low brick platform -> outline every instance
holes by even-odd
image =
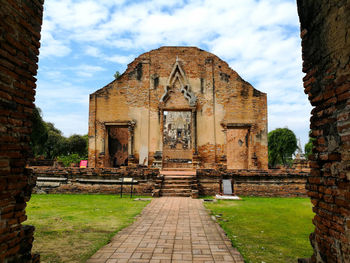
[[[201,200],[182,197],[164,197],[153,200],[144,210],[141,215],[135,223],[121,231],[115,236],[109,244],[99,250],[93,257],[86,262],[90,263],[139,262],[157,262],[161,263],[166,262],[196,262],[200,263],[209,262],[223,262],[244,263],[243,259],[237,250],[232,247],[231,243],[225,235],[223,231],[210,217],[203,205]]]
[[[170,170],[163,170],[141,167],[103,168],[66,168],[44,167],[31,167],[30,171],[33,177],[37,178],[37,184],[33,191],[38,193],[42,192],[51,193],[88,193],[119,194],[121,185],[115,182],[124,177],[131,177],[138,181],[138,184],[134,186],[134,193],[141,195],[152,195],[156,189],[161,190],[162,184],[168,182],[159,179],[160,172],[164,178],[178,175],[194,177],[187,184],[191,183],[192,197],[199,196],[214,195],[220,192],[220,183],[222,179],[232,179],[235,193],[240,196],[272,196],[287,197],[306,196],[305,182],[309,174],[308,170],[286,169],[252,170],[203,169],[191,170],[187,170],[181,169],[181,172],[173,168]],[[125,187],[124,192],[129,192],[131,187]]]

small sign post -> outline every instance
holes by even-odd
[[[130,198],[132,198],[133,190],[133,184],[137,184],[138,182],[132,178],[121,178],[121,182],[120,195],[121,199],[122,197],[123,191],[123,187],[124,183],[126,185],[131,185],[131,194]]]
[[[79,167],[82,168],[87,168],[87,165],[88,161],[86,160],[81,160],[80,163]]]
[[[223,190],[223,194],[226,195],[233,195],[232,182],[230,179],[224,179],[223,181],[222,179]]]

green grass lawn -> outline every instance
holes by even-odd
[[[107,195],[70,195],[66,194],[62,195],[57,194],[39,195],[33,194],[26,210],[28,217],[27,224],[36,226],[33,252],[41,254],[41,262],[84,262],[98,250],[99,248],[108,243],[115,233],[133,222],[135,218],[149,202],[141,201],[134,201],[128,197],[120,198],[119,196]]]
[[[218,221],[229,237],[243,256],[246,262],[258,262],[275,263],[296,262],[298,258],[310,257],[312,254],[312,249],[308,237],[314,229],[312,222],[313,215],[311,201],[307,198],[271,198],[243,197],[242,201],[227,201],[220,200],[216,203],[206,203],[205,206],[212,211],[212,215],[218,215]]]

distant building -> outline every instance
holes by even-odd
[[[223,61],[213,54],[194,47],[162,47],[140,55],[134,60],[120,77],[101,89],[90,95],[89,124],[89,167],[115,167],[126,165],[138,164],[163,168],[215,168],[219,165],[227,166],[228,169],[268,169],[267,142],[267,95],[255,89],[245,81]]]

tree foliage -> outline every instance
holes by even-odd
[[[309,134],[309,139],[308,143],[305,144],[304,149],[306,159],[310,158],[309,157],[312,153],[313,143],[315,139],[310,137],[310,135],[311,131]]]
[[[66,138],[63,136],[61,131],[56,128],[55,128],[53,123],[47,123],[48,131],[48,138],[45,144],[44,145],[44,154],[47,159],[54,159],[58,156],[67,154],[67,148],[68,144],[66,142]]]
[[[87,152],[86,151],[87,141],[85,137],[80,135],[74,134],[67,139],[68,145],[67,149],[69,154],[77,154],[80,156],[85,156]]]
[[[293,131],[292,131],[287,128],[278,128],[268,133],[268,155],[269,163],[270,167],[274,167],[279,164],[287,165],[289,159],[290,161],[293,154],[296,150],[298,146],[297,145],[297,140],[295,135]]]
[[[42,113],[40,108],[34,108],[31,119],[32,121],[32,131],[30,139],[30,144],[32,148],[34,156],[42,155],[43,153],[43,146],[46,142],[48,138],[48,131],[46,123],[43,121],[42,117]]]
[[[119,71],[116,71],[115,75],[114,73],[114,78],[117,79],[121,76],[121,75]]]
[[[31,137],[31,144],[33,151],[34,157],[43,156],[47,159],[55,159],[60,156],[62,158],[66,156],[74,155],[70,158],[66,158],[65,161],[70,160],[74,161],[80,158],[87,158],[88,146],[88,135],[83,135],[85,136],[75,134],[67,138],[63,135],[61,131],[55,127],[53,123],[43,121],[41,114],[41,110],[39,108],[35,108],[32,118],[33,123],[33,127]],[[79,157],[77,159],[76,155]]]
[[[82,160],[87,159],[78,155],[80,154],[73,153],[73,154],[66,155],[60,156],[56,159],[60,162],[66,167],[70,166],[73,163],[78,163]]]

